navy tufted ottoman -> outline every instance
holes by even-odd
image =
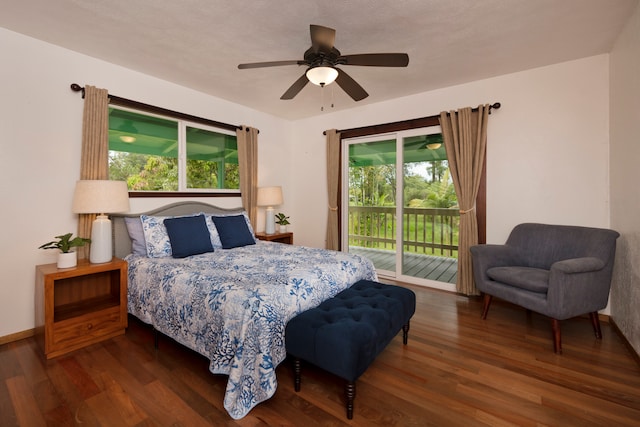
[[[301,313],[288,322],[285,334],[287,352],[294,358],[295,390],[300,391],[300,359],[304,360],[317,366],[346,380],[347,416],[350,420],[353,416],[353,401],[355,397],[355,381],[365,371],[375,358],[399,332],[403,329],[403,343],[407,345],[409,321],[415,311],[415,293],[409,289],[366,280],[362,280],[322,303],[317,307]]]

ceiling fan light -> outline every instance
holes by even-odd
[[[429,150],[436,150],[441,147],[442,144],[438,142],[434,143],[430,143],[426,145]]]
[[[136,141],[136,138],[132,136],[126,135],[124,135],[119,137],[120,140],[126,143],[132,143]]]
[[[323,66],[320,66],[308,69],[306,75],[310,82],[316,85],[321,86],[327,85],[335,81],[338,76],[338,72],[335,68],[331,67]]]

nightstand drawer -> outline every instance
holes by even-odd
[[[124,332],[126,325],[126,317],[124,323],[121,318],[121,311],[119,307],[113,307],[107,309],[81,316],[68,319],[54,323],[51,335],[51,348],[46,352],[54,351],[78,344],[93,341],[98,337],[120,331]]]

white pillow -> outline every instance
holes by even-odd
[[[173,217],[165,216],[153,216],[141,215],[140,219],[141,219],[145,240],[147,256],[151,258],[170,257],[172,256],[171,246],[168,234],[165,226],[164,225],[164,219]]]

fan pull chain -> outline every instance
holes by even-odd
[[[332,84],[331,89],[331,108],[334,108],[334,87]]]
[[[324,111],[324,85],[325,84],[321,85],[321,111]]]

